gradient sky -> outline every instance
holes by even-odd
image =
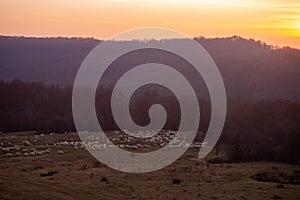
[[[295,47],[300,49],[300,0],[171,0],[87,0],[83,1],[75,0],[1,0],[0,3],[0,35],[48,36],[71,36],[94,37],[100,39],[105,39],[124,30],[142,27],[161,27],[174,29],[192,37],[198,36],[213,37],[224,37],[238,35],[247,38],[253,38],[257,40],[261,40],[273,45]]]

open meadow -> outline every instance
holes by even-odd
[[[32,132],[1,134],[0,139],[1,146],[0,163],[0,199],[300,199],[300,166],[271,162],[253,162],[213,164],[208,161],[215,155],[208,156],[207,161],[201,161],[197,159],[199,148],[194,145],[178,160],[162,170],[144,174],[135,174],[123,173],[112,169],[100,163],[90,155],[81,143],[77,134],[72,133],[58,134],[39,134]]]

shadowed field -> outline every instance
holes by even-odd
[[[80,143],[77,134],[66,134],[34,135],[32,132],[0,134],[1,147],[0,160],[0,199],[300,199],[300,166],[290,165],[282,163],[260,162],[211,164],[197,159],[199,147],[192,147],[178,160],[166,168],[155,172],[143,174],[131,174],[115,171],[103,165],[91,156]]]

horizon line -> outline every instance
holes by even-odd
[[[191,37],[190,39],[196,40],[197,39],[204,39],[208,40],[221,39],[234,39],[232,38],[242,39],[250,41],[253,40],[254,42],[258,42],[265,45],[269,47],[273,50],[278,50],[287,48],[300,51],[300,48],[295,47],[287,46],[274,45],[255,38],[248,38],[237,35],[228,36],[208,37],[203,36],[199,36]],[[105,39],[101,39],[93,37],[85,36],[36,36],[16,35],[4,35],[0,34],[0,39],[1,37],[14,38],[35,39],[66,39],[73,40],[77,39],[86,40],[90,40],[105,41]],[[154,39],[142,39],[122,40],[109,40],[111,41],[122,41],[126,42],[133,41],[142,41],[140,42],[149,41],[157,41],[166,40],[185,39],[183,38],[174,38],[158,39],[152,38]]]

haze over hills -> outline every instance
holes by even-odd
[[[296,101],[300,101],[300,86],[299,82],[300,72],[300,50],[294,49],[288,47],[282,48],[277,48],[258,41],[245,39],[237,36],[226,38],[207,39],[202,37],[195,38],[208,52],[212,57],[217,65],[222,75],[229,98],[246,100],[257,99],[281,98]],[[18,79],[26,81],[39,81],[51,85],[72,86],[78,68],[88,53],[102,41],[91,38],[32,38],[20,37],[0,36],[0,79],[6,81],[10,81],[14,79]],[[112,71],[107,80],[115,78],[116,74]],[[130,57],[123,62],[132,62]]]

